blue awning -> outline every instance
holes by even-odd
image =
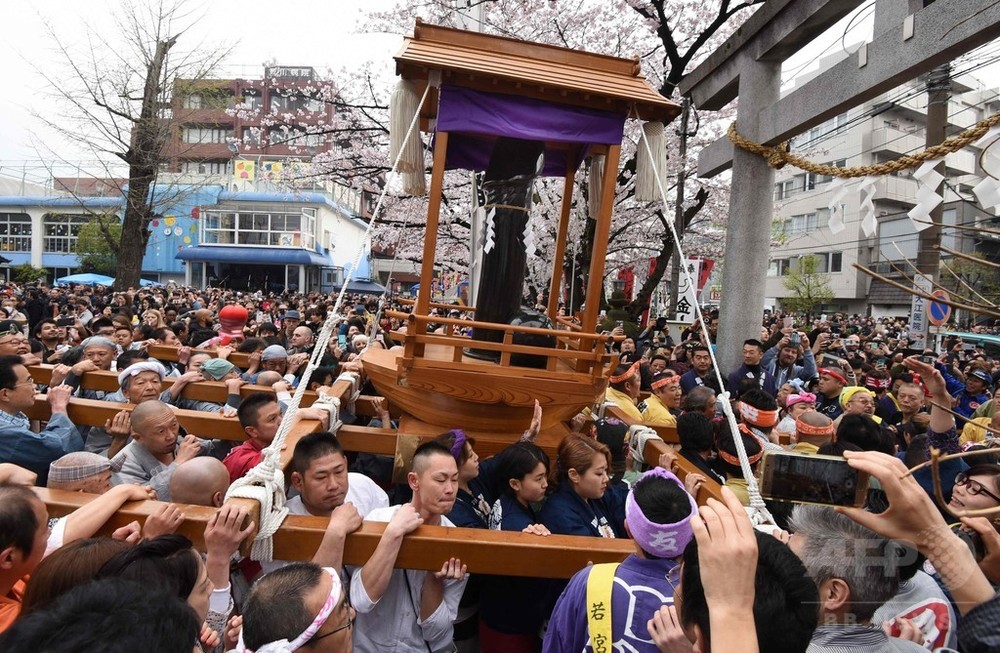
[[[192,261],[203,261],[233,263],[245,263],[269,265],[300,265],[333,266],[332,261],[327,257],[306,249],[258,247],[218,246],[199,246],[181,248],[176,255],[177,259]]]

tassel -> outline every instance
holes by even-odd
[[[642,202],[649,202],[661,199],[660,190],[656,179],[663,179],[666,171],[666,155],[663,123],[658,122],[647,122],[642,125],[643,133],[637,147],[637,156],[635,194],[635,200]],[[648,155],[651,151],[653,159]],[[648,141],[648,151],[646,145]]]
[[[588,203],[588,215],[590,219],[597,219],[600,211],[601,197],[603,185],[604,163],[604,155],[596,155],[591,157],[589,176]]]
[[[408,80],[400,80],[392,94],[390,101],[390,164],[395,162],[402,150],[402,154],[397,171],[401,173],[413,173],[420,172],[422,177],[424,169],[424,158],[419,123],[415,124],[413,130],[408,132],[411,122],[419,110],[420,97],[415,82]],[[424,186],[422,180],[419,186]]]

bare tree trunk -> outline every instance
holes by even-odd
[[[129,166],[129,183],[118,251],[118,269],[114,287],[116,291],[139,286],[142,263],[149,235],[148,227],[151,217],[151,199],[149,195],[154,183],[165,142],[158,121],[158,113],[162,71],[168,51],[176,42],[176,36],[164,41],[158,41],[152,58],[148,65],[139,120],[135,123],[130,147],[123,158]]]

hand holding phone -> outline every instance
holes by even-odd
[[[791,452],[766,452],[761,469],[761,493],[765,498],[782,501],[848,507],[862,507],[866,502],[869,483],[869,475],[851,467],[845,458],[837,456],[807,455]]]

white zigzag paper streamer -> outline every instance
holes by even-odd
[[[840,209],[840,205],[847,192],[846,183],[844,179],[840,178],[835,178],[831,183],[828,189],[833,192],[828,207],[830,214],[828,225],[832,234],[837,234],[841,232],[846,228],[843,213]]]
[[[973,188],[973,192],[982,208],[987,210],[999,204],[1000,204],[1000,182],[990,177],[985,177]]]
[[[533,227],[532,226],[532,220],[529,218],[526,223],[523,234],[524,238],[524,246],[527,257],[534,258],[536,251],[536,247]]]
[[[863,178],[858,187],[858,191],[861,199],[860,204],[860,209],[863,217],[861,224],[863,232],[866,237],[870,238],[875,234],[877,227],[873,199],[877,177],[867,176]]]
[[[919,185],[916,197],[917,203],[907,214],[917,232],[922,231],[932,225],[930,212],[943,202],[943,196],[935,191],[945,177],[933,169],[943,160],[938,159],[924,162],[913,174],[914,178],[918,180]]]
[[[491,207],[486,217],[485,239],[483,253],[489,253],[495,247],[495,227],[494,220],[496,213],[496,207]]]

